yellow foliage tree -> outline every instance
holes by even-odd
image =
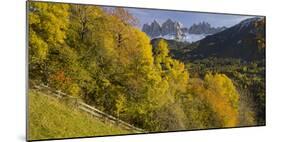
[[[238,108],[239,94],[236,89],[232,82],[226,75],[222,74],[218,74],[212,75],[211,73],[207,73],[204,78],[205,84],[205,89],[201,95],[210,105],[213,110],[218,116],[219,119],[221,119],[223,128],[224,127],[232,127],[236,126],[239,122],[238,121]]]
[[[49,48],[51,48],[58,45],[59,44],[63,44],[66,37],[66,31],[69,25],[68,20],[69,13],[68,12],[69,5],[67,4],[52,4],[37,2],[33,2],[29,3],[29,11],[28,15],[29,25],[29,43],[30,63],[39,62],[41,62],[46,59],[48,52]]]

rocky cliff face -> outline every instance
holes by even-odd
[[[199,40],[203,38],[207,35],[210,35],[221,31],[227,28],[224,27],[214,28],[209,24],[210,23],[204,22],[197,24],[193,24],[189,29],[179,22],[177,21],[172,21],[171,19],[167,19],[163,24],[161,24],[155,20],[150,24],[144,24],[142,28],[142,32],[143,31],[152,38],[152,39],[161,37],[163,38],[176,40],[192,42]]]
[[[161,34],[163,35],[174,34],[174,35],[178,34],[180,35],[184,33],[182,30],[182,24],[176,21],[174,22],[170,19],[167,20],[167,21],[162,24],[162,30]]]
[[[192,34],[214,34],[222,31],[226,29],[226,27],[216,27],[218,28],[211,27],[211,25],[209,23],[205,22],[201,22],[197,24],[193,24],[189,29],[189,33]]]
[[[173,36],[177,39],[182,39],[185,35],[186,30],[187,32],[187,28],[184,28],[181,23],[177,22],[178,21],[173,21],[170,19],[169,19],[166,21],[161,25],[155,19],[150,25],[148,24],[144,24],[142,30],[143,31],[149,35],[152,38],[160,37],[165,36]]]
[[[150,24],[151,25],[145,24],[143,26],[142,31],[143,31],[149,35],[151,37],[156,37],[161,36],[161,27],[159,23],[155,20]]]

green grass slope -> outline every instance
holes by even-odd
[[[30,90],[28,96],[28,140],[47,139],[61,138],[78,137],[92,136],[109,135],[113,135],[133,133],[111,124],[105,123],[87,114],[75,109],[69,105],[66,104],[49,96],[45,95],[40,92],[34,90]]]

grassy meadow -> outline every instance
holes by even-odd
[[[29,116],[28,125],[28,134],[29,132],[28,138],[29,140],[44,139],[68,138],[73,137],[79,137],[94,136],[92,135],[98,136],[105,135],[109,133],[112,134],[126,134],[131,133],[128,131],[111,124],[103,122],[85,113],[80,111],[65,103],[55,99],[52,97],[37,91],[31,89],[28,94],[29,101],[28,112],[28,118]]]

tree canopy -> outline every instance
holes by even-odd
[[[79,97],[88,103],[97,107],[102,110],[123,120],[150,131],[162,130],[180,130],[190,128],[233,127],[238,124],[238,113],[239,94],[232,82],[226,75],[207,73],[204,78],[193,78],[189,76],[188,68],[181,62],[172,58],[169,54],[169,47],[165,40],[160,40],[155,48],[151,46],[149,37],[135,26],[137,19],[123,8],[116,8],[109,11],[98,6],[75,5],[38,2],[29,2],[29,47],[29,73],[31,82],[47,84],[56,89],[61,90],[71,95]]]

